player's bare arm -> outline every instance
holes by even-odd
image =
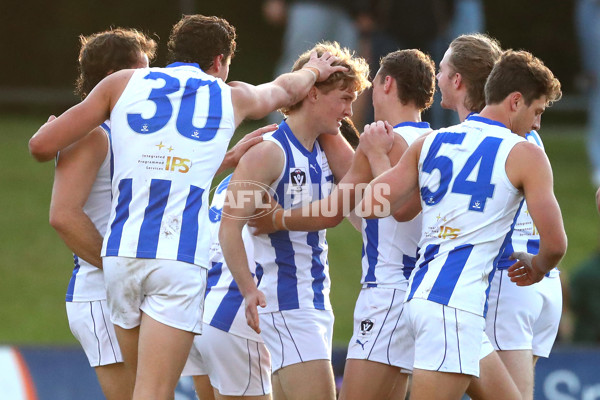
[[[72,107],[57,118],[42,125],[29,141],[29,150],[33,157],[40,162],[50,161],[55,158],[57,152],[65,148],[83,137],[109,118],[110,112],[126,86],[134,70],[121,70],[110,75],[101,81],[82,102]]]
[[[238,201],[238,199],[249,198],[242,193],[257,190],[260,185],[270,185],[278,178],[285,162],[283,152],[272,142],[265,141],[250,149],[241,159],[228,185],[227,199],[223,208],[219,239],[226,262],[245,300],[247,323],[251,328],[260,333],[257,306],[266,307],[264,294],[258,290],[249,268],[242,237],[242,229],[250,217],[255,214],[256,204],[251,201]],[[235,199],[234,203],[228,199]],[[253,182],[249,185],[245,182]]]
[[[263,118],[269,113],[282,107],[292,105],[303,99],[315,83],[326,80],[333,73],[339,71],[346,71],[345,67],[331,65],[338,59],[327,52],[323,53],[320,57],[314,52],[309,60],[300,70],[279,76],[274,81],[256,86],[241,82],[231,82],[232,92],[232,100],[235,111],[236,127],[246,118],[255,119]]]
[[[52,196],[50,207],[50,223],[71,251],[81,258],[98,268],[102,268],[101,250],[103,238],[91,220],[82,209],[86,203],[99,170],[106,156],[108,148],[108,139],[101,128],[97,128],[85,137],[60,152],[58,158],[55,173]]]
[[[509,268],[509,277],[520,286],[526,286],[540,281],[548,271],[556,267],[566,252],[567,244],[567,239],[564,229],[561,211],[553,191],[553,179],[551,167],[547,157],[542,149],[532,143],[524,142],[516,145],[510,153],[507,160],[506,167],[507,174],[513,185],[523,191],[528,209],[540,236],[540,252],[529,261],[525,259],[519,261]],[[527,160],[526,164],[523,160]]]
[[[357,214],[364,218],[381,218],[393,214],[410,201],[414,201],[419,196],[418,179],[418,163],[419,157],[425,136],[421,136],[411,144],[396,165],[372,181],[365,190],[363,198],[361,202],[356,209]]]
[[[253,146],[263,141],[262,135],[266,133],[271,132],[277,129],[277,124],[271,124],[264,127],[262,127],[252,132],[247,134],[227,152],[223,161],[219,167],[215,175],[217,175],[230,168],[235,168],[238,164],[241,157]]]

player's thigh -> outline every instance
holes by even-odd
[[[533,399],[534,375],[532,350],[512,350],[510,351],[499,351],[498,354],[503,363],[506,367],[522,396],[523,400],[529,400]]]
[[[483,358],[480,362],[480,374],[479,378],[473,378],[467,390],[467,394],[474,400],[521,400],[521,395],[518,389],[499,356],[497,352],[492,351]]]
[[[275,373],[278,378],[284,393],[287,400],[301,400],[305,399],[324,400],[335,400],[335,384],[332,366],[330,360],[313,360],[287,366],[279,370]]]
[[[462,374],[425,370],[414,368],[413,373],[410,400],[429,400],[433,399],[440,400],[460,400],[465,392],[472,378],[472,376]]]
[[[395,387],[398,385],[403,386],[405,395],[409,375],[401,373],[400,368],[377,362],[365,360],[351,359],[347,359],[344,371],[344,377],[340,394],[340,400],[365,400],[392,399],[392,393],[402,393],[401,387]],[[401,395],[401,400],[405,397]]]
[[[208,375],[196,375],[192,377],[193,379],[194,385],[197,396],[199,400],[214,400],[215,396],[214,391],[209,379]]]

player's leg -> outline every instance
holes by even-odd
[[[465,392],[470,383],[472,376],[458,373],[450,373],[427,370],[423,370],[416,368],[413,371],[413,379],[410,398],[412,400],[428,400],[432,399],[441,400],[460,400]]]
[[[480,361],[480,373],[479,378],[473,378],[467,390],[467,394],[474,400],[517,400],[521,399],[521,394],[511,376],[496,351],[492,351]]]
[[[131,398],[133,394],[137,370],[138,352],[139,326],[131,329],[125,329],[115,324],[115,331],[124,361],[123,371],[124,375],[124,379],[128,382],[127,387],[128,387],[127,391],[129,394],[129,398]]]
[[[523,400],[532,400],[533,398],[534,375],[533,368],[534,365],[532,351],[530,350],[510,350],[506,351],[499,351],[498,353],[500,358],[506,367],[522,396]]]
[[[162,323],[143,313],[139,337],[138,366],[136,378],[136,382],[133,399],[146,400],[166,400],[171,399],[190,350],[194,337],[194,333],[171,327]]]
[[[348,359],[346,362],[344,372],[344,378],[339,398],[340,400],[361,399],[404,399],[408,382],[408,375],[400,372],[400,368],[385,364],[366,360]],[[392,397],[393,394],[399,397]]]
[[[104,395],[107,400],[127,400],[132,398],[133,388],[131,376],[128,376],[124,363],[117,363],[96,367],[95,371]]]
[[[197,375],[192,377],[193,379],[195,389],[199,400],[215,400],[215,394],[212,386],[209,379],[208,375]]]
[[[335,383],[333,371],[330,360],[313,360],[287,366],[275,372],[282,388],[283,394],[287,400],[300,400],[304,399],[325,400],[333,400],[336,398],[335,389]],[[279,400],[279,398],[274,399]]]

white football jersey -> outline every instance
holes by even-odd
[[[500,260],[498,264],[498,269],[507,269],[517,261],[509,259],[513,252],[526,252],[532,254],[538,254],[539,250],[539,234],[528,211],[527,204],[525,200],[518,215],[514,230],[503,252]],[[530,131],[525,137],[528,141],[544,148],[543,143],[539,135],[536,131]],[[555,276],[559,274],[559,270],[555,268],[547,274],[549,276]]]
[[[114,157],[113,196],[112,209],[103,249],[103,256],[112,256],[176,260],[208,267],[208,253],[210,242],[208,215],[208,194],[211,182],[224,157],[235,128],[235,124],[230,87],[218,79],[203,72],[196,64],[174,63],[165,68],[137,69],[111,112],[112,142]]]
[[[407,222],[398,222],[391,216],[380,219],[362,219],[363,248],[362,253],[362,275],[361,282],[364,287],[386,287],[406,290],[408,279],[415,266],[422,226],[422,218],[420,214],[412,220]],[[394,131],[404,139],[409,146],[421,135],[432,130],[427,122],[404,122],[394,126]]]
[[[100,234],[104,235],[106,231],[110,211],[111,197],[111,167],[112,163],[110,145],[107,145],[107,153],[103,162],[101,165],[91,189],[89,196],[83,208],[84,213],[88,216]],[[106,292],[104,280],[103,270],[96,267],[90,264],[73,253],[74,267],[67,289],[66,298],[66,302],[91,301],[102,300],[106,299]],[[100,125],[107,137],[107,142],[110,143],[110,130],[108,121]]]
[[[516,144],[525,140],[512,132],[502,124],[473,114],[462,124],[436,131],[425,139],[419,159],[419,182],[423,219],[423,229],[417,266],[410,278],[407,299],[419,298],[428,300],[483,316],[487,295],[494,269],[513,228],[523,196],[512,184],[506,174],[505,166],[508,155]]]
[[[203,322],[221,330],[255,341],[262,342],[262,337],[247,325],[245,314],[244,299],[225,262],[218,236],[221,220],[223,206],[225,201],[227,188],[232,175],[228,175],[217,187],[209,211],[211,240],[210,257],[210,263],[211,267],[208,272],[207,285],[204,306]],[[251,237],[246,225],[243,227],[242,236],[248,260],[249,267],[259,283],[262,275],[262,267],[256,265],[254,261],[254,250]]]
[[[254,236],[255,261],[262,266],[264,273],[258,288],[266,295],[267,308],[259,308],[259,313],[304,308],[331,310],[329,297],[330,283],[327,255],[328,249],[324,230],[312,232],[281,231],[266,235]],[[333,182],[333,176],[324,153],[316,141],[311,153],[297,139],[284,120],[275,132],[265,135],[263,139],[276,143],[282,150],[285,156],[284,167],[279,177],[271,186],[278,202],[285,209],[295,208],[330,195]]]

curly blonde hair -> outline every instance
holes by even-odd
[[[342,48],[338,42],[328,42],[324,41],[317,44],[311,49],[299,56],[292,69],[292,72],[300,70],[309,60],[312,53],[316,52],[319,57],[327,51],[339,59],[332,64],[336,66],[340,65],[346,67],[347,71],[339,71],[334,73],[324,81],[315,83],[315,87],[326,93],[334,89],[351,90],[360,93],[371,86],[369,79],[369,67],[367,62],[364,58],[355,56],[354,52],[347,48]],[[301,107],[302,100],[294,105],[278,110],[285,115]]]

